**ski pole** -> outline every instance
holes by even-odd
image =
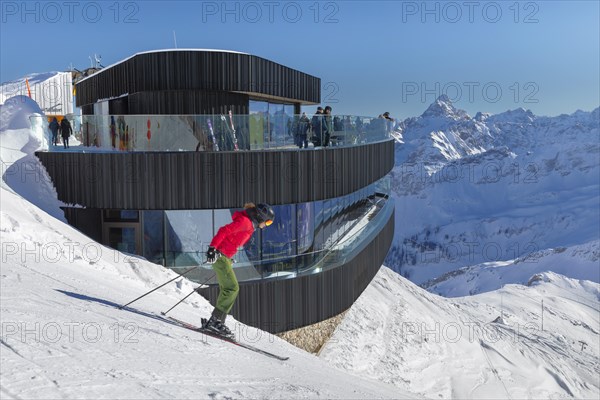
[[[190,293],[187,295],[166,311],[165,312],[161,312],[161,315],[165,316],[165,315],[189,297],[199,289],[211,279],[215,276],[214,272],[210,277],[201,284]]]
[[[181,277],[185,275],[199,267],[200,266],[194,266],[194,267],[172,279],[159,286],[144,294],[126,304],[119,307],[120,310],[146,296],[168,284]]]

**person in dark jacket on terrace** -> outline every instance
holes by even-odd
[[[313,116],[311,122],[313,135],[312,140],[315,146],[321,146],[323,141],[323,107],[318,107],[315,114]]]
[[[70,123],[66,117],[64,117],[61,122],[60,125],[61,134],[63,141],[64,149],[69,148],[69,137],[71,136],[72,132],[72,128],[70,124]]]
[[[218,280],[220,290],[215,307],[209,320],[202,319],[202,327],[215,333],[233,339],[234,335],[224,324],[226,318],[234,304],[239,291],[239,285],[233,269],[233,257],[241,246],[248,242],[256,228],[263,229],[273,223],[275,215],[270,205],[262,203],[256,205],[249,203],[244,206],[244,210],[235,212],[232,217],[232,222],[220,228],[212,240],[206,253],[207,262],[212,264]]]
[[[50,129],[52,136],[52,143],[55,147],[56,146],[58,142],[58,132],[60,128],[60,124],[55,116],[51,122],[50,121],[49,128]]]
[[[330,145],[330,139],[334,132],[334,128],[332,114],[332,107],[327,105],[324,109],[323,128],[323,142],[322,144],[324,148]]]

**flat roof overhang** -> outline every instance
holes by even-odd
[[[182,91],[195,92],[206,91],[240,93],[257,98],[304,104],[320,104],[320,78],[305,73],[257,56],[244,53],[218,50],[192,49],[168,49],[138,53],[86,77],[76,84],[76,103],[79,107],[140,92]]]

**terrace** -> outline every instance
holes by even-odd
[[[85,115],[75,118],[72,122],[76,142],[69,151],[92,152],[202,151],[274,150],[299,149],[298,134],[303,131],[306,136],[308,148],[321,148],[325,140],[323,133],[312,129],[310,122],[312,115],[302,120],[302,115],[257,113],[248,115],[135,115]],[[346,115],[333,115],[331,119],[331,125],[334,129],[330,136],[330,146],[355,146],[387,140],[391,137],[392,126],[386,119]],[[52,146],[49,138],[46,147],[46,151],[65,151],[62,146]],[[42,116],[33,116],[32,124],[43,126],[46,122]]]

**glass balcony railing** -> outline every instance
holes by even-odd
[[[239,282],[262,280],[287,279],[310,274],[318,273],[344,265],[361,251],[376,237],[387,222],[394,209],[394,202],[389,200],[386,196],[379,197],[375,196],[361,210],[357,210],[356,219],[340,227],[341,233],[335,236],[337,240],[326,244],[323,249],[303,253],[295,256],[279,257],[274,257],[257,261],[249,260],[242,251],[237,254],[234,269]],[[198,267],[185,276],[198,283],[211,284],[218,283],[210,264],[202,264],[205,258],[202,252],[173,252],[164,255],[167,267],[182,273],[193,267]]]
[[[152,115],[84,115],[70,120],[75,136],[70,138],[70,147],[67,151],[130,152],[169,151],[227,151],[310,148],[332,146],[351,146],[389,139],[393,127],[390,121],[380,118],[344,115],[318,116],[257,113],[248,115]],[[32,117],[32,126],[44,126],[46,133],[48,151],[64,151],[59,133],[59,146],[52,145],[50,131],[45,117],[37,115]]]

